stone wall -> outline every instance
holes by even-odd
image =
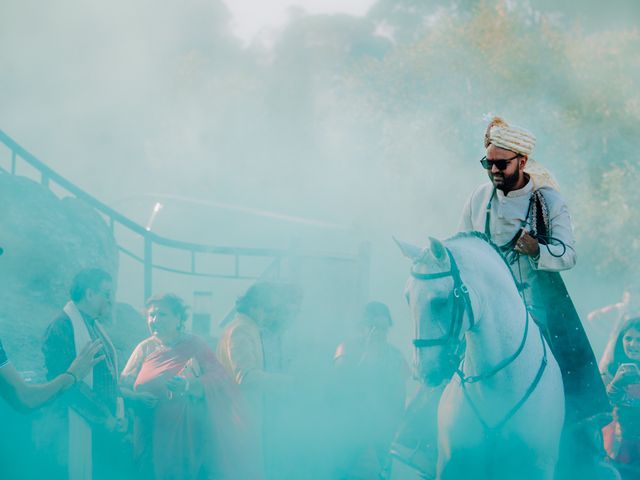
[[[60,198],[47,188],[25,177],[16,176],[0,171],[0,246],[5,250],[0,259],[0,336],[13,363],[20,371],[33,371],[38,378],[42,370],[41,341],[46,327],[68,300],[68,290],[73,277],[81,268],[98,267],[109,272],[116,280],[118,271],[118,249],[113,234],[102,216],[86,203],[73,197]],[[117,346],[125,362],[129,349],[147,334],[142,317],[128,305],[116,305],[114,321],[108,327],[118,339]]]

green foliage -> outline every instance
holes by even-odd
[[[638,213],[638,202],[640,198],[637,186],[640,179],[640,170],[637,165],[622,164],[610,167],[602,176],[599,186],[589,189],[583,188],[579,189],[576,196],[583,200],[576,212],[578,218],[582,219],[580,231],[581,238],[586,247],[585,258],[593,258],[597,260],[596,267],[597,271],[607,276],[620,272],[627,278],[631,279],[639,273],[637,259],[640,252],[640,240],[637,235],[640,230],[640,217]]]

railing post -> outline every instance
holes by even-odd
[[[360,281],[360,287],[361,303],[365,303],[369,299],[370,279],[371,245],[369,242],[364,242],[360,244],[358,251],[358,258]]]
[[[153,263],[152,258],[152,242],[151,238],[147,234],[144,238],[144,300],[145,302],[152,294],[152,267]]]

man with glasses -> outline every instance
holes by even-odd
[[[113,454],[112,444],[113,433],[125,430],[124,420],[117,415],[118,391],[117,383],[118,371],[116,351],[109,337],[101,324],[111,315],[112,293],[112,280],[110,275],[101,269],[91,268],[80,271],[74,278],[70,291],[70,299],[59,316],[51,322],[46,331],[42,349],[49,381],[67,370],[77,354],[86,344],[99,340],[102,346],[101,353],[105,360],[95,365],[89,375],[79,382],[78,387],[64,396],[64,411],[59,413],[68,426],[68,442],[64,442],[68,448],[68,479],[115,478],[112,474],[118,459],[108,457]]]
[[[480,186],[471,196],[464,209],[459,230],[473,230],[483,232],[497,245],[508,258],[518,281],[527,283],[530,287],[523,291],[528,306],[533,309],[536,320],[542,326],[546,325],[546,311],[544,295],[537,287],[539,270],[558,272],[572,268],[576,262],[575,243],[570,215],[565,202],[549,174],[539,174],[543,170],[537,163],[531,174],[529,156],[535,144],[535,137],[524,129],[510,125],[498,118],[494,118],[487,129],[485,136],[486,155],[479,161],[491,181]]]
[[[476,188],[465,205],[459,230],[484,232],[503,252],[514,274],[532,316],[543,332],[562,371],[566,401],[566,420],[568,425],[581,424],[587,418],[600,420],[599,416],[610,409],[594,355],[579,318],[558,272],[574,267],[576,262],[575,243],[570,215],[566,203],[558,191],[558,186],[545,168],[529,159],[535,144],[535,137],[525,129],[507,124],[504,120],[494,117],[488,126],[484,138],[485,156],[479,161],[491,181]]]

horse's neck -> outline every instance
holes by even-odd
[[[522,304],[519,309],[502,305],[498,299],[483,312],[477,320],[477,327],[472,331],[468,331],[466,335],[465,373],[469,375],[477,375],[485,373],[516,352],[524,336],[526,310]],[[531,339],[531,331],[527,337]]]
[[[488,259],[488,268],[476,268],[467,275],[474,278],[465,279],[473,293],[473,305],[476,327],[466,333],[465,373],[469,375],[482,374],[513,354],[519,346],[523,338],[527,313],[509,270],[497,253],[487,251],[491,246],[479,240],[466,253],[460,252],[462,257],[467,257],[465,264],[475,263],[482,259]],[[531,330],[527,337],[531,338]]]

